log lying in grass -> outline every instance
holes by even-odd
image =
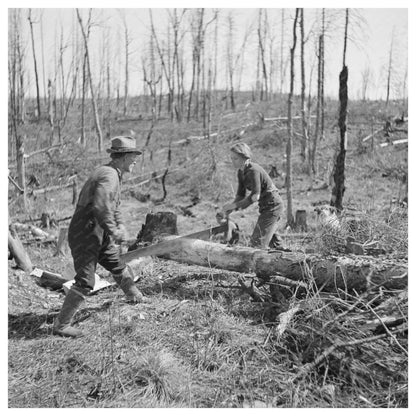
[[[178,237],[174,237],[168,240],[155,244],[141,248],[122,254],[122,257],[125,262],[128,262],[134,259],[146,256],[159,256],[165,254],[169,252],[175,247],[180,247],[181,241],[189,239],[209,240],[213,236],[226,231],[227,229],[227,223],[219,226],[210,228],[187,235],[182,236]]]
[[[273,275],[278,274],[295,281],[308,281],[309,276],[313,276],[314,283],[325,290],[334,290],[338,289],[349,290],[354,289],[359,292],[367,290],[373,286],[382,284],[386,287],[394,289],[407,287],[407,264],[396,264],[390,260],[372,259],[368,257],[323,257],[294,252],[268,251],[246,247],[229,247],[221,244],[182,237],[170,240],[124,254],[127,260],[147,255],[152,255],[184,263],[216,268],[245,273],[254,273],[260,278],[267,280],[273,280]]]

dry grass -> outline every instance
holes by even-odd
[[[279,305],[273,303],[269,292],[264,302],[254,302],[241,288],[237,278],[246,279],[248,286],[253,277],[154,259],[153,267],[146,271],[139,283],[140,289],[152,299],[149,305],[133,306],[124,304],[120,291],[109,288],[90,297],[76,316],[76,323],[87,335],[75,341],[51,336],[52,321],[62,303],[63,295],[38,287],[32,277],[9,268],[9,407],[85,407],[89,408],[176,407],[407,407],[407,297],[384,289],[359,295],[354,293],[318,293],[312,284],[303,291],[280,287],[284,295]],[[227,160],[227,148],[237,137],[228,133],[215,141],[215,155],[204,140],[172,147],[172,168],[182,168],[168,176],[166,182],[168,196],[162,205],[142,204],[128,199],[122,205],[131,236],[136,235],[145,213],[151,210],[172,210],[178,213],[178,227],[181,235],[215,223],[215,209],[233,197],[236,183],[235,173]],[[373,155],[365,154],[348,159],[346,206],[355,206],[356,228],[346,228],[347,233],[363,244],[376,243],[391,259],[407,257],[407,210],[390,205],[390,198],[397,190],[397,174],[381,177],[384,167],[394,167],[401,159],[380,152]],[[259,162],[265,166],[275,163],[280,171],[284,170],[285,129],[271,124],[261,128],[255,125],[246,129],[241,138],[252,146]],[[156,128],[140,167],[145,173],[167,166],[167,143],[202,133],[197,124],[175,126],[162,122]],[[320,234],[314,216],[309,215],[309,233],[298,239],[287,236],[284,241],[292,249],[326,252],[343,247],[343,242],[329,234]],[[329,199],[329,189],[308,192],[309,180],[302,172],[302,165],[294,149],[294,206],[313,213],[313,203]],[[214,129],[231,129],[256,119],[256,109],[266,116],[286,115],[281,102],[276,104],[262,103],[259,108],[233,115],[225,113]],[[72,215],[70,191],[31,200],[30,215],[37,219],[47,206],[54,206],[58,217]],[[53,248],[35,244],[27,247],[32,261],[45,269],[60,272],[69,260],[53,256]],[[69,175],[71,168],[58,159],[40,174],[44,186],[54,184],[59,172]],[[326,141],[320,144],[317,180],[326,179],[326,163],[332,156],[328,150],[332,133],[328,132]],[[235,214],[235,219],[246,236],[250,233],[256,213],[254,209]],[[196,217],[183,217],[176,206],[189,204],[190,190],[200,191],[202,202],[191,209]],[[76,152],[77,166],[82,181],[95,162],[88,161],[89,152]],[[145,125],[115,125],[114,134],[124,133],[127,127],[137,131],[139,142],[144,142],[147,132]],[[279,332],[280,314],[293,307],[300,307],[283,332]],[[399,317],[402,321],[386,331],[378,319],[391,316]],[[161,183],[155,182],[142,187],[141,192],[161,196]],[[24,219],[23,208],[12,198],[13,219]],[[28,165],[28,173],[35,173],[36,166]],[[351,115],[360,114],[359,110],[351,109]]]

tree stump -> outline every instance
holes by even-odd
[[[148,213],[146,216],[145,224],[142,225],[142,228],[137,237],[137,242],[148,242],[152,243],[156,238],[165,235],[178,235],[177,224],[177,216],[172,212],[160,212],[156,213]]]
[[[298,231],[302,231],[307,232],[307,222],[306,218],[307,218],[306,210],[297,210],[295,216],[295,229]]]
[[[32,271],[33,267],[30,259],[19,238],[18,235],[13,226],[10,225],[8,235],[8,248],[10,252],[10,256],[14,259],[17,267],[25,271]]]

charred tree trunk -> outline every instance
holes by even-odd
[[[347,144],[347,119],[348,97],[348,69],[346,65],[346,54],[348,33],[349,15],[349,10],[346,8],[346,14],[344,40],[343,63],[343,67],[339,77],[340,86],[339,89],[339,96],[340,104],[338,125],[340,130],[340,146],[338,155],[337,155],[333,178],[334,178],[334,185],[332,192],[330,204],[340,211],[343,209],[342,204],[343,197],[345,190],[345,160]]]
[[[335,207],[340,211],[343,209],[342,204],[343,197],[345,190],[345,161],[347,142],[346,124],[348,100],[348,68],[344,66],[339,76],[340,84],[339,94],[340,104],[339,119],[338,124],[340,131],[340,145],[339,152],[336,159],[336,164],[333,177],[334,179],[334,186],[332,190],[332,194],[330,204]]]

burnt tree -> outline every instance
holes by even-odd
[[[349,12],[346,8],[346,15],[344,41],[343,63],[343,67],[339,77],[339,99],[340,103],[338,124],[340,132],[340,145],[333,174],[334,182],[330,203],[330,205],[335,207],[340,211],[343,209],[342,204],[343,197],[345,190],[345,160],[347,144],[347,119],[348,97],[348,68],[345,64],[346,57],[347,37],[348,32]]]

